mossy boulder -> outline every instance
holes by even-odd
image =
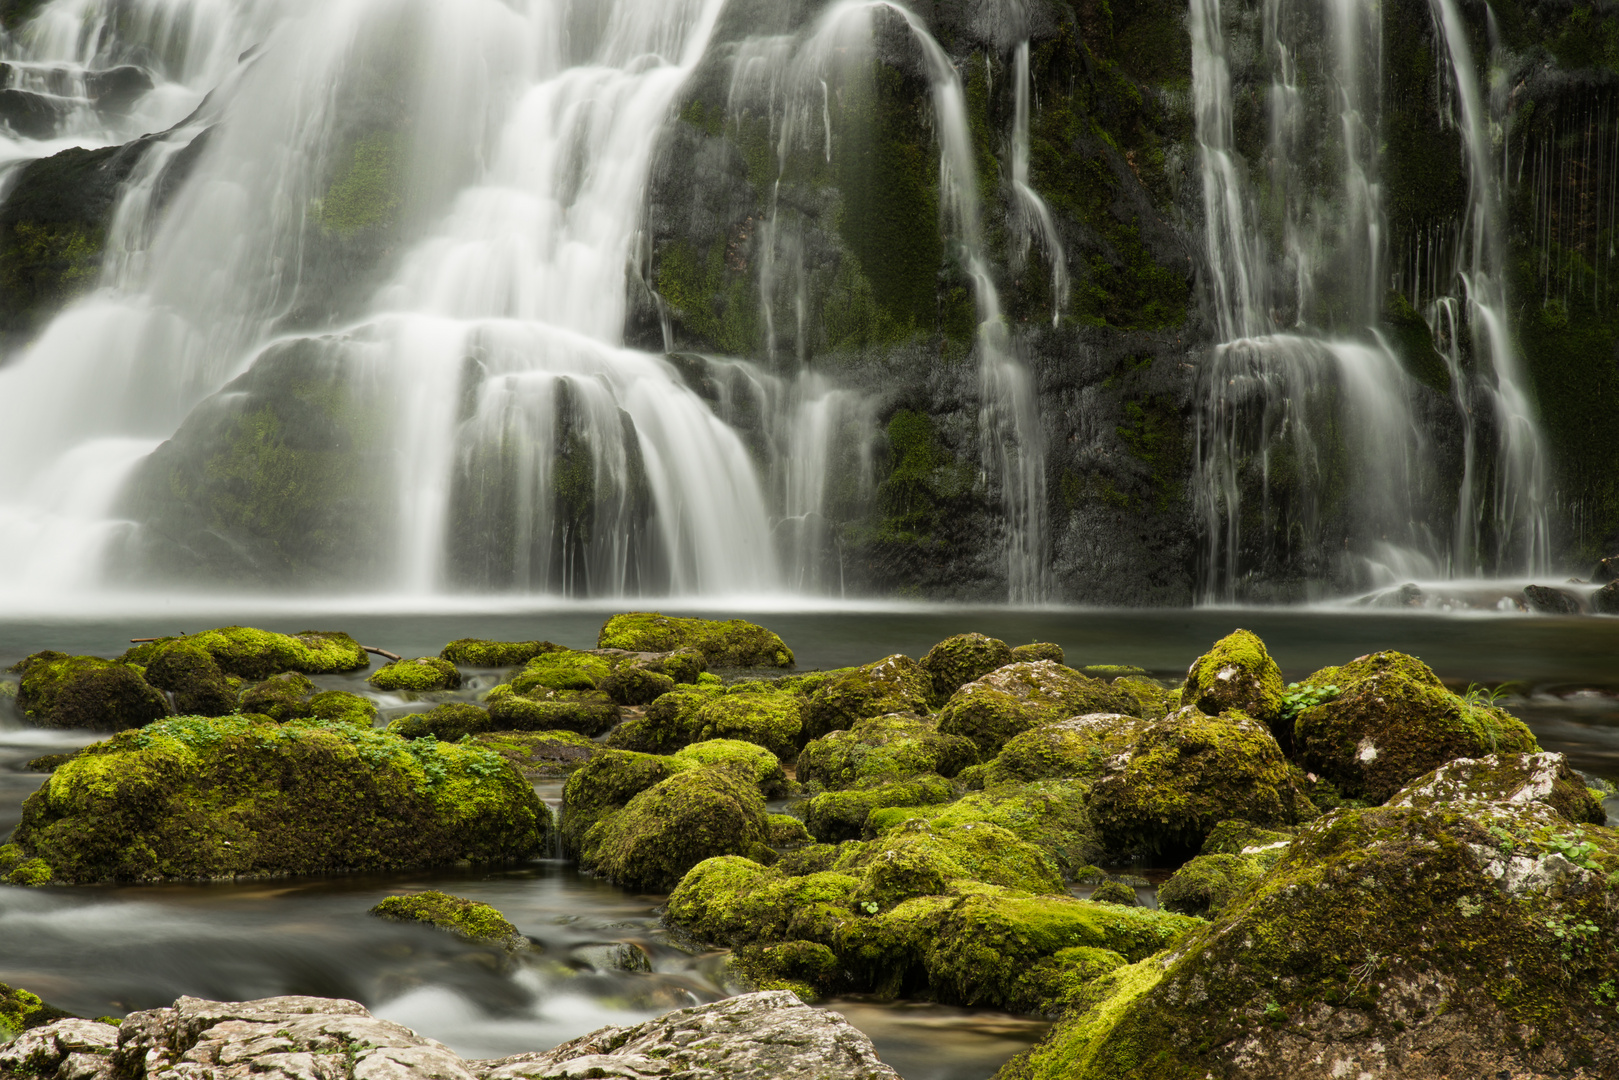
[[[768,749],[749,741],[718,738],[691,744],[674,753],[671,757],[679,768],[700,767],[730,763],[751,776],[763,795],[768,798],[780,797],[787,792],[787,778],[779,759]]]
[[[929,715],[929,700],[933,692],[932,679],[916,661],[904,655],[895,654],[876,662],[842,672],[822,683],[809,698],[803,714],[803,741],[821,737],[832,731],[848,729],[862,719],[896,713]]]
[[[739,619],[725,621],[669,617],[654,613],[628,613],[614,616],[605,623],[598,637],[598,648],[642,652],[665,653],[690,648],[702,654],[708,667],[731,668],[767,667],[787,668],[793,666],[794,656],[779,636],[765,628]]]
[[[585,833],[599,820],[627,804],[634,796],[682,770],[670,757],[613,749],[605,749],[596,753],[570,776],[564,788],[561,825],[564,850],[571,855],[577,853]]]
[[[1333,782],[1344,796],[1380,804],[1407,783],[1451,759],[1538,750],[1530,729],[1504,710],[1484,703],[1470,702],[1450,692],[1426,665],[1416,658],[1398,652],[1380,652],[1358,658],[1349,664],[1320,670],[1306,679],[1305,686],[1338,686],[1338,696],[1301,711],[1294,722],[1295,757],[1303,768]]]
[[[975,775],[983,786],[1051,779],[1073,779],[1093,781],[1105,774],[1109,761],[1131,750],[1152,722],[1123,714],[1101,713],[1074,717],[1035,727],[1011,738],[994,758],[983,765]]]
[[[527,939],[494,906],[433,890],[419,893],[389,896],[370,909],[369,914],[394,921],[424,923],[456,934],[469,940],[494,944],[511,951],[528,945]]]
[[[1232,710],[1240,711],[1275,730],[1282,720],[1284,685],[1279,667],[1269,655],[1262,640],[1251,632],[1239,629],[1216,642],[1210,650],[1192,663],[1182,688],[1181,705],[1194,705],[1209,716]]]
[[[948,638],[932,647],[920,664],[931,680],[930,704],[935,708],[941,706],[962,686],[1014,661],[1013,651],[1005,642],[977,633],[965,633]]]
[[[725,687],[715,684],[679,685],[648,704],[644,716],[631,718],[613,730],[608,739],[609,745],[622,749],[651,753],[670,753],[691,742],[699,740],[704,725],[697,718],[704,705],[725,693]]]
[[[1064,892],[1061,875],[1046,853],[999,826],[975,821],[941,829],[921,820],[913,820],[870,841],[844,844],[831,869],[862,879],[852,898],[870,912],[869,902],[886,911],[915,896],[941,895],[965,884],[984,883],[1036,894]]]
[[[878,835],[912,820],[924,820],[941,829],[976,823],[995,824],[1045,852],[1066,879],[1074,879],[1104,857],[1105,851],[1084,805],[1089,786],[1080,782],[1059,780],[1003,785],[969,793],[956,801],[928,806],[901,806],[874,809],[868,814],[867,829]]]
[[[1142,723],[1132,747],[1113,759],[1092,787],[1086,807],[1102,838],[1114,851],[1188,855],[1199,850],[1211,830],[1222,820],[1240,817],[1259,825],[1291,825],[1315,816],[1314,806],[1295,785],[1293,772],[1267,727],[1234,710],[1212,718],[1186,706],[1164,719]]]
[[[994,757],[1012,737],[1038,725],[1084,714],[1111,713],[1134,715],[1140,709],[1132,695],[1050,661],[1010,664],[960,688],[939,712],[939,730],[944,733],[964,736],[973,740],[984,758]]]
[[[1060,665],[1065,663],[1065,655],[1061,646],[1054,643],[1044,642],[1037,642],[1012,647],[1012,662],[1032,662],[1044,660],[1051,661]]]
[[[1153,719],[1159,718],[1179,707],[1179,696],[1171,700],[1171,692],[1153,679],[1144,675],[1125,675],[1113,678],[1111,686],[1130,695],[1138,705],[1137,714],[1144,718]]]
[[[49,1005],[32,992],[0,983],[0,1044],[7,1042],[25,1031],[44,1026],[57,1020],[71,1018],[73,1014]]]
[[[147,683],[171,694],[176,712],[181,715],[221,716],[235,712],[238,707],[238,688],[219,666],[207,650],[187,639],[176,639],[163,643],[146,658],[144,676]]]
[[[454,664],[438,657],[419,657],[389,663],[371,674],[367,680],[374,688],[384,691],[424,692],[459,689],[462,677]]]
[[[521,670],[513,675],[508,684],[516,694],[529,694],[536,690],[591,691],[599,689],[600,685],[612,672],[614,664],[610,659],[595,653],[571,650],[554,650],[539,655],[527,662]]]
[[[924,775],[897,781],[877,782],[861,787],[818,794],[809,800],[805,812],[806,826],[818,841],[833,842],[858,838],[866,832],[867,820],[873,810],[886,807],[910,807],[948,802],[955,794],[948,780],[936,775]]]
[[[860,883],[857,876],[828,870],[801,875],[789,875],[741,856],[714,857],[697,864],[685,874],[669,898],[665,918],[669,924],[700,941],[736,947],[756,942],[803,939],[827,944],[834,940],[830,926],[816,927],[823,916],[853,917],[853,896]]]
[[[379,713],[374,702],[364,696],[345,691],[334,690],[318,692],[307,701],[309,719],[354,724],[364,727],[373,727]]]
[[[315,685],[303,673],[287,672],[267,679],[251,687],[242,694],[241,711],[266,716],[278,721],[286,721],[310,716],[308,701],[316,691]]]
[[[1160,907],[1164,910],[1207,918],[1217,915],[1234,899],[1264,876],[1264,868],[1258,860],[1232,854],[1218,853],[1200,855],[1183,864],[1160,889],[1158,899]]]
[[[1521,802],[1479,801],[1462,814],[1443,806],[1392,805],[1333,813],[1303,828],[1271,871],[1234,897],[1210,925],[1194,931],[1172,951],[1111,974],[1040,1045],[1002,1069],[1001,1078],[1083,1080],[1213,1076],[1296,1080],[1373,1070],[1414,1080],[1469,1076],[1612,1075],[1619,1071],[1619,1033],[1604,988],[1619,980],[1619,952],[1608,930],[1617,896],[1608,869],[1619,864],[1619,833],[1575,823],[1532,795]]]
[[[464,638],[447,643],[440,652],[439,658],[461,667],[496,669],[509,668],[524,664],[543,653],[564,651],[564,647],[545,641],[530,641],[514,642]]]
[[[624,705],[646,705],[674,688],[677,682],[670,676],[635,663],[625,663],[615,667],[612,672],[601,681],[600,688],[614,702]]]
[[[597,743],[575,732],[562,730],[535,732],[487,732],[474,735],[473,740],[477,745],[498,753],[529,779],[550,780],[566,778],[590,760],[601,748]]]
[[[448,702],[436,706],[431,710],[406,714],[390,721],[385,730],[406,739],[432,737],[446,741],[457,741],[468,735],[475,735],[492,730],[493,723],[487,709],[475,704],[464,702]]]
[[[814,1003],[833,991],[840,982],[841,968],[836,955],[826,945],[804,941],[788,941],[771,944],[745,946],[733,952],[727,968],[756,990],[786,990],[793,993],[806,1003]]]
[[[977,746],[961,736],[941,735],[933,718],[894,714],[860,720],[849,730],[834,731],[807,744],[797,755],[797,778],[803,784],[820,784],[824,789],[837,790],[882,780],[893,780],[927,773],[951,778],[977,760]]]
[[[260,717],[172,718],[83,749],[27,800],[12,840],[24,857],[42,859],[57,882],[146,881],[421,867],[457,862],[496,863],[525,858],[547,851],[551,820],[529,784],[498,755],[480,748],[421,739],[410,741],[357,725],[294,720],[281,725]]]
[[[697,707],[685,729],[694,739],[740,739],[765,747],[779,757],[790,760],[794,757],[802,728],[803,702],[796,695],[778,692],[733,692],[710,696]],[[688,699],[682,699],[674,708],[681,710]]]
[[[1120,881],[1106,880],[1094,888],[1089,898],[1092,902],[1121,904],[1125,906],[1139,906],[1139,899],[1133,887]]]
[[[618,723],[622,714],[619,706],[600,690],[555,690],[536,685],[526,693],[515,692],[511,684],[500,684],[485,698],[494,730],[543,730],[566,729],[590,736],[601,734]]]
[[[813,843],[814,839],[800,819],[789,815],[772,813],[767,816],[768,843],[774,848],[799,847]]]
[[[1560,753],[1541,752],[1492,755],[1479,759],[1455,759],[1412,781],[1391,800],[1389,805],[1438,808],[1456,812],[1488,812],[1493,804],[1543,803],[1576,825],[1605,825],[1608,817],[1600,799]]]
[[[182,640],[208,651],[223,672],[249,680],[262,680],[277,673],[290,671],[308,674],[327,674],[363,670],[369,666],[370,656],[346,633],[326,631],[302,631],[292,636],[247,627],[231,626],[177,638],[167,638],[139,645],[124,654],[124,661],[143,665],[171,641]]]
[[[684,770],[635,795],[622,809],[608,813],[585,833],[580,845],[580,865],[628,888],[659,892],[673,889],[687,871],[705,859],[720,855],[749,853],[764,847],[769,834],[764,801],[750,773],[732,763]]]
[[[47,727],[116,730],[139,727],[170,714],[169,704],[163,693],[145,680],[141,666],[90,656],[71,656],[62,652],[46,651],[30,655],[11,669],[22,676],[17,693],[17,708],[30,722]]]

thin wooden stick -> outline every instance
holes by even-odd
[[[396,662],[402,661],[402,657],[395,653],[383,649],[367,646],[361,646],[362,650],[382,656]]]
[[[148,637],[142,638],[129,639],[130,643],[147,643],[165,640],[165,638],[157,637]],[[177,636],[187,636],[183,633]]]

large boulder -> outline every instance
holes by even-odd
[[[457,666],[476,668],[510,668],[525,664],[542,653],[564,651],[564,647],[547,641],[533,641],[513,642],[465,638],[446,643],[438,657]]]
[[[1105,857],[1105,850],[1084,804],[1090,787],[1083,782],[1052,780],[1021,784],[1004,784],[969,793],[954,802],[873,808],[868,813],[864,828],[878,835],[911,821],[924,820],[941,829],[980,823],[998,826],[1045,852],[1066,879],[1075,879]]]
[[[744,740],[766,748],[781,758],[791,760],[801,739],[803,702],[795,695],[761,689],[757,692],[730,693],[713,696],[698,707],[688,730],[689,737],[697,740],[726,739]]]
[[[880,1061],[870,1039],[835,1012],[808,1007],[789,991],[775,990],[741,995],[710,1004],[675,1011],[633,1027],[602,1029],[551,1050],[468,1064],[477,1080],[537,1080],[568,1077],[619,1077],[629,1080],[658,1077],[701,1077],[716,1080],[899,1080],[898,1074]]]
[[[493,722],[486,708],[467,702],[445,702],[428,711],[411,713],[391,719],[386,730],[403,738],[412,739],[430,736],[443,741],[457,741],[465,736],[476,735],[493,730]]]
[[[633,796],[623,808],[607,813],[586,832],[580,842],[580,866],[632,889],[661,892],[673,889],[687,871],[705,859],[718,855],[758,853],[769,835],[765,804],[752,775],[734,764],[685,769]]]
[[[1098,713],[1073,717],[1032,728],[1011,738],[995,757],[972,772],[971,779],[984,786],[1052,779],[1075,779],[1093,781],[1102,776],[1111,760],[1130,751],[1151,723],[1138,717],[1114,713]]]
[[[1302,710],[1294,721],[1294,750],[1300,766],[1333,782],[1345,796],[1382,803],[1406,783],[1452,759],[1537,750],[1537,743],[1528,728],[1501,708],[1453,695],[1421,660],[1398,652],[1379,652],[1358,658],[1347,665],[1320,670],[1305,680],[1305,687],[1337,688],[1336,697]]]
[[[345,633],[326,631],[302,631],[295,635],[286,635],[247,627],[231,626],[176,638],[164,638],[141,644],[127,651],[121,659],[127,662],[144,665],[172,642],[181,640],[208,651],[222,672],[246,679],[261,680],[281,672],[299,672],[307,674],[326,674],[365,670],[371,659],[361,646]]]
[[[1270,871],[1231,900],[1215,920],[1168,952],[1106,976],[1088,992],[1087,1006],[1059,1024],[1042,1044],[1001,1070],[1002,1080],[1201,1077],[1303,1080],[1369,1076],[1424,1080],[1464,1076],[1599,1077],[1619,1075],[1619,1029],[1609,988],[1619,984],[1619,953],[1608,931],[1619,893],[1610,868],[1619,865],[1619,832],[1572,820],[1561,809],[1559,763],[1536,754],[1491,762],[1448,765],[1375,808],[1342,810],[1302,828]]]
[[[920,663],[932,682],[930,702],[934,707],[942,706],[960,687],[981,677],[998,668],[1014,662],[1013,650],[1003,641],[977,633],[967,633],[950,637],[933,646]]]
[[[618,723],[622,715],[620,707],[605,693],[594,688],[574,689],[552,689],[537,678],[522,680],[520,691],[518,680],[494,687],[485,699],[493,728],[501,730],[572,730],[588,736],[595,736],[609,730]],[[555,681],[561,681],[562,674],[550,674]]]
[[[1276,730],[1283,714],[1283,697],[1285,690],[1280,668],[1269,655],[1262,640],[1250,631],[1239,629],[1216,642],[1210,650],[1192,663],[1182,688],[1181,704],[1195,706],[1206,714],[1216,715],[1229,710],[1238,710]]]
[[[183,715],[219,716],[237,711],[239,682],[227,676],[207,650],[187,639],[176,639],[163,643],[145,658],[145,678],[148,683],[171,694],[176,713]]]
[[[894,713],[929,715],[928,701],[933,691],[931,677],[913,658],[896,654],[873,663],[841,672],[823,682],[810,697],[803,711],[803,735],[805,741],[823,736],[832,731],[851,728],[862,719]]]
[[[715,683],[678,687],[660,696],[647,706],[643,715],[626,719],[608,735],[608,744],[614,748],[649,753],[670,753],[691,742],[698,740],[704,725],[698,719],[698,714],[707,703],[725,693],[725,688]]]
[[[894,714],[860,720],[849,730],[834,731],[805,745],[797,757],[797,779],[803,784],[816,784],[831,790],[925,774],[952,777],[977,761],[977,747],[965,737],[940,734],[933,718]]]
[[[419,657],[414,659],[395,661],[380,668],[369,676],[368,681],[374,688],[384,691],[424,692],[460,689],[462,677],[454,664],[439,657]]]
[[[359,725],[300,720],[278,725],[259,716],[169,719],[86,748],[62,765],[26,803],[11,842],[0,849],[0,873],[26,874],[33,883],[172,880],[421,867],[462,861],[496,863],[529,857],[549,850],[550,815],[527,781],[499,755],[481,748],[426,739],[409,741]]]
[[[974,741],[985,758],[993,757],[1012,737],[1035,726],[1082,714],[1099,713],[1136,714],[1140,708],[1133,696],[1050,660],[1010,664],[960,688],[939,713],[939,730],[946,734],[962,735]]]
[[[866,832],[869,817],[874,810],[891,807],[910,807],[946,803],[955,795],[951,784],[939,775],[926,774],[897,780],[878,777],[845,790],[824,792],[810,798],[805,811],[806,827],[815,838],[823,842],[833,842],[858,838]]]
[[[563,791],[561,828],[564,851],[572,856],[577,854],[583,838],[590,828],[607,815],[621,808],[638,794],[680,771],[681,767],[668,757],[618,749],[606,749],[595,754],[569,777]]]
[[[787,668],[793,666],[794,657],[780,637],[763,627],[738,619],[724,621],[669,617],[654,613],[628,613],[614,616],[605,623],[598,637],[598,648],[661,653],[690,648],[701,653],[710,667],[728,668],[771,667]]]
[[[22,676],[17,693],[17,708],[33,723],[47,727],[116,730],[139,727],[170,714],[169,703],[161,691],[146,682],[141,666],[90,656],[71,656],[61,652],[47,651],[31,655],[12,668]]]

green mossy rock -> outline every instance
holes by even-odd
[[[1151,719],[1161,718],[1178,707],[1178,697],[1176,706],[1171,705],[1170,691],[1148,676],[1142,675],[1125,675],[1114,678],[1111,685],[1134,698],[1138,706],[1137,714],[1144,718]]]
[[[763,627],[741,620],[712,620],[668,617],[655,613],[628,613],[610,617],[598,636],[598,648],[660,653],[691,649],[701,653],[709,667],[730,668],[769,667],[787,668],[793,666],[794,657],[780,637]]]
[[[509,668],[524,664],[544,653],[563,651],[564,647],[545,641],[510,642],[465,638],[447,643],[439,653],[439,658],[458,666],[494,669]]]
[[[172,694],[175,710],[182,715],[220,716],[236,712],[238,705],[238,691],[207,650],[187,639],[177,639],[162,643],[146,660],[144,677],[149,684]]]
[[[1279,667],[1269,655],[1262,640],[1251,632],[1239,629],[1219,640],[1190,666],[1182,691],[1181,704],[1196,706],[1209,716],[1230,710],[1240,711],[1275,730],[1283,718],[1284,684]]]
[[[1139,899],[1133,887],[1122,882],[1109,880],[1103,882],[1094,889],[1089,899],[1094,902],[1119,904],[1125,906],[1139,906]],[[1166,910],[1178,910],[1171,908],[1166,908]]]
[[[486,700],[493,728],[499,730],[572,730],[588,736],[595,736],[610,729],[618,723],[622,714],[619,706],[599,690],[553,690],[538,686],[525,694],[516,693],[510,684],[502,684],[492,689]]]
[[[537,732],[488,732],[472,736],[475,744],[498,753],[529,779],[553,780],[566,778],[590,760],[602,747],[576,732],[557,730]]]
[[[241,707],[242,712],[263,715],[279,721],[307,718],[311,713],[308,701],[316,691],[315,685],[303,673],[287,672],[270,678],[248,689],[242,696]]]
[[[21,675],[16,706],[30,722],[44,727],[110,730],[137,728],[170,714],[169,704],[163,693],[146,681],[141,666],[90,656],[72,656],[58,652],[48,651],[30,655],[11,669]]]
[[[707,859],[689,870],[669,897],[665,918],[669,924],[700,941],[737,947],[756,942],[802,939],[831,943],[831,934],[817,933],[812,929],[821,916],[829,912],[853,918],[852,897],[860,882],[856,876],[826,871],[793,877],[740,856],[724,856]]]
[[[831,949],[819,943],[803,941],[788,941],[773,944],[743,946],[730,957],[729,969],[755,990],[783,989],[792,992],[807,1004],[812,1004],[831,993],[839,983],[841,973],[839,961]]]
[[[668,675],[634,663],[626,663],[618,665],[600,684],[600,689],[615,702],[622,705],[645,705],[674,689],[677,684],[675,679]]]
[[[1541,752],[1493,755],[1480,759],[1456,759],[1411,782],[1392,799],[1389,805],[1485,813],[1495,804],[1542,803],[1552,808],[1566,820],[1577,825],[1607,825],[1607,814],[1598,795],[1585,786],[1582,776],[1569,767],[1563,754]]]
[[[810,799],[806,808],[806,826],[818,841],[829,842],[857,839],[866,831],[867,819],[873,810],[886,807],[913,807],[947,802],[955,795],[950,783],[942,777],[931,775],[890,782],[882,782],[866,787],[822,793]]]
[[[849,729],[860,720],[894,713],[929,714],[929,700],[933,692],[931,679],[916,661],[904,655],[895,654],[873,663],[839,673],[823,682],[810,697],[803,714],[803,741],[821,737],[835,730]]]
[[[730,739],[745,740],[765,748],[781,758],[791,760],[795,755],[802,726],[803,703],[796,695],[777,692],[731,692],[710,697],[699,706],[688,722],[680,726],[697,740]],[[681,710],[688,699],[684,699],[674,707]]]
[[[314,694],[307,703],[310,718],[314,720],[355,724],[367,728],[375,724],[378,714],[377,707],[371,700],[360,695],[344,691],[325,691]]]
[[[772,813],[767,816],[768,842],[772,847],[780,848],[789,847],[799,847],[813,843],[814,839],[800,819],[789,815]]]
[[[1014,661],[1013,651],[1005,642],[977,633],[965,633],[948,638],[932,647],[920,664],[931,680],[930,704],[936,708],[943,705],[960,687]]]
[[[672,758],[679,768],[701,767],[729,763],[733,764],[751,776],[765,798],[777,798],[786,794],[788,785],[786,775],[779,760],[774,753],[755,743],[736,739],[716,738],[688,745],[675,753]]]
[[[613,663],[606,657],[593,653],[570,650],[557,650],[541,654],[528,661],[522,669],[513,676],[508,684],[515,693],[525,695],[538,690],[569,691],[591,691],[599,689],[601,684],[613,671]]]
[[[1041,724],[1092,713],[1135,714],[1140,709],[1132,695],[1048,660],[1007,665],[959,689],[939,713],[939,730],[944,733],[964,736],[973,740],[984,758],[992,758],[1013,736]]]
[[[496,754],[478,748],[423,739],[412,741],[350,724],[295,721],[278,724],[259,716],[169,719],[83,749],[26,801],[13,841],[26,857],[42,859],[57,882],[147,881],[411,868],[467,861],[497,864],[547,851],[551,817],[526,780]]]
[[[357,642],[344,633],[324,631],[302,631],[295,635],[287,635],[245,627],[231,626],[186,636],[182,639],[168,638],[139,645],[124,654],[123,661],[144,665],[169,642],[180,640],[207,650],[224,673],[252,680],[262,680],[280,672],[301,672],[307,674],[325,674],[364,670],[369,666],[370,657]]]
[[[1133,716],[1101,713],[1078,716],[1034,728],[1012,737],[992,760],[984,764],[976,775],[983,786],[1051,779],[1072,779],[1093,781],[1104,775],[1109,761],[1130,751],[1152,722]]]
[[[1012,648],[1012,662],[1032,662],[1047,660],[1062,665],[1065,661],[1065,654],[1060,645],[1047,642],[1020,645]]]
[[[425,923],[474,941],[492,943],[510,951],[527,946],[528,940],[494,906],[432,890],[412,894],[389,896],[370,909],[369,914],[394,921]]]
[[[387,664],[369,676],[368,681],[374,688],[384,691],[423,692],[460,689],[461,675],[454,664],[438,657],[420,657]]]
[[[1271,872],[1233,898],[1212,923],[1188,936],[1173,951],[1113,973],[1039,1045],[1001,1070],[1001,1080],[1166,1080],[1194,1076],[1327,1079],[1339,1061],[1383,1062],[1388,1074],[1432,1080],[1460,1076],[1553,1076],[1576,1060],[1587,1077],[1619,1075],[1619,1038],[1604,988],[1619,978],[1619,955],[1607,921],[1618,898],[1607,868],[1619,865],[1619,833],[1596,826],[1577,827],[1550,805],[1531,796],[1520,802],[1477,802],[1464,814],[1442,806],[1390,806],[1337,812],[1303,828]]]
[[[406,714],[390,721],[385,730],[406,739],[432,737],[445,741],[457,741],[468,735],[475,735],[492,730],[493,724],[488,711],[481,706],[464,702],[448,702],[436,706],[429,711]]]
[[[648,670],[667,676],[679,685],[696,684],[707,671],[707,660],[701,651],[691,648],[682,648],[667,653],[641,657],[638,663]]]
[[[1078,782],[1060,780],[998,786],[971,793],[952,803],[921,807],[898,807],[872,810],[866,827],[879,835],[910,820],[926,820],[941,830],[976,822],[997,825],[1045,852],[1066,879],[1073,880],[1104,857],[1105,850],[1084,806],[1089,786]]]
[[[952,777],[977,760],[977,748],[968,738],[940,734],[934,719],[896,714],[859,720],[851,729],[835,731],[810,742],[798,753],[796,777],[803,784],[820,784],[824,789],[839,790],[865,784],[926,774]]]
[[[973,823],[937,830],[925,821],[912,821],[869,842],[844,844],[832,869],[862,879],[852,898],[857,905],[875,904],[879,910],[887,911],[916,896],[940,895],[977,884],[989,884],[1036,894],[1063,892],[1062,877],[1046,854],[1003,828],[985,823]]]
[[[0,1044],[7,1042],[24,1032],[63,1019],[72,1018],[72,1014],[49,1005],[32,992],[0,983]]]
[[[606,815],[621,808],[636,795],[682,770],[671,758],[615,749],[605,749],[597,752],[569,777],[563,792],[561,829],[564,851],[575,856],[587,831]]]
[[[1094,784],[1087,802],[1088,814],[1105,842],[1115,851],[1189,854],[1199,850],[1212,829],[1222,821],[1239,816],[1258,825],[1292,825],[1317,815],[1305,794],[1294,786],[1294,775],[1269,729],[1236,710],[1211,718],[1188,706],[1161,720],[1143,722],[1131,748],[1109,761],[1105,772]]]
[[[713,856],[748,853],[764,846],[769,834],[764,801],[747,770],[729,764],[689,769],[660,782],[634,796],[622,809],[610,812],[590,828],[580,843],[580,865],[626,887],[656,892],[673,889],[690,868]]]
[[[670,753],[691,742],[699,740],[703,726],[697,715],[706,704],[725,693],[725,687],[714,684],[682,685],[659,697],[648,705],[644,716],[625,721],[608,736],[608,744],[616,748],[651,753]]]
[[[1181,866],[1159,890],[1158,901],[1163,910],[1206,918],[1218,915],[1234,899],[1262,878],[1265,870],[1258,860],[1233,854],[1218,853],[1200,855]]]
[[[1344,796],[1380,804],[1406,784],[1449,760],[1538,750],[1531,731],[1503,709],[1483,704],[1472,704],[1447,690],[1428,667],[1415,658],[1398,652],[1380,652],[1359,658],[1347,665],[1320,670],[1306,679],[1306,686],[1338,686],[1339,697],[1299,712],[1294,724],[1295,757],[1302,767],[1334,783]]]

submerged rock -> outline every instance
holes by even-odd
[[[1530,584],[1523,589],[1524,600],[1530,610],[1543,614],[1554,615],[1576,615],[1580,613],[1579,601],[1572,595],[1560,590],[1545,586]]]
[[[1381,803],[1405,784],[1451,759],[1538,750],[1533,734],[1520,721],[1496,706],[1464,699],[1448,691],[1430,669],[1416,658],[1396,652],[1377,652],[1342,666],[1319,670],[1305,681],[1306,687],[1338,687],[1338,696],[1300,711],[1294,723],[1294,745],[1299,765],[1333,782],[1345,796]]]
[[[547,851],[551,816],[529,785],[499,754],[476,747],[420,739],[411,741],[353,724],[298,720],[279,725],[260,716],[170,719],[83,749],[28,799],[11,843],[0,849],[0,872],[13,875],[36,863],[50,882],[145,881],[419,867],[460,861],[503,862]]]
[[[419,893],[389,896],[370,909],[371,915],[395,921],[425,923],[474,941],[491,943],[511,951],[526,946],[527,940],[494,906],[433,890]]]
[[[939,713],[939,731],[972,738],[985,758],[994,756],[1012,737],[1035,726],[1079,715],[1097,713],[1135,714],[1141,708],[1130,694],[1050,661],[1010,664],[960,688]]]
[[[61,652],[47,651],[31,655],[12,668],[22,676],[17,693],[17,708],[32,722],[46,727],[115,730],[140,727],[170,714],[169,703],[162,693],[146,681],[141,666],[90,656],[71,656]]]
[[[628,613],[614,616],[605,623],[598,637],[597,648],[644,652],[663,653],[692,648],[702,654],[708,666],[725,668],[772,667],[786,668],[793,666],[794,656],[779,636],[765,628],[739,619],[723,621],[668,617],[655,613]]]
[[[385,691],[401,691],[422,692],[459,689],[462,677],[454,664],[438,657],[420,657],[410,660],[403,660],[389,663],[370,675],[368,681],[374,688]]]

